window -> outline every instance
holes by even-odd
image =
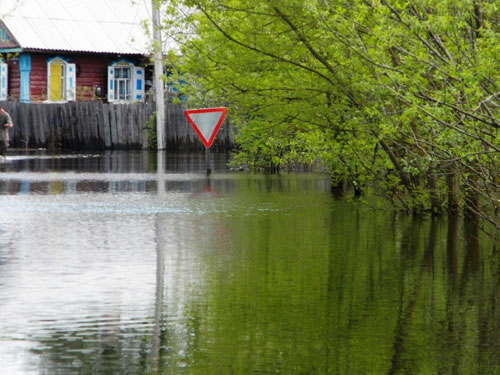
[[[125,60],[121,60],[111,64],[108,68],[108,102],[119,102],[144,101],[144,68],[136,66],[130,62]]]
[[[123,100],[127,101],[131,100],[131,76],[130,67],[115,67],[115,96],[116,100]]]
[[[50,86],[49,95],[48,99],[52,101],[62,101],[66,94],[65,85],[66,78],[65,75],[65,64],[57,60],[49,63],[50,75]]]
[[[76,78],[75,73],[75,64],[70,64],[67,60],[60,57],[55,57],[47,61],[47,100],[51,102],[57,102],[71,100],[75,100],[75,83]]]

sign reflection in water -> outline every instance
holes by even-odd
[[[215,158],[212,177],[206,178],[204,155],[176,155],[159,162],[140,152],[79,157],[14,157],[0,171],[0,348],[2,374],[248,374],[252,373],[321,374],[500,374],[500,308],[498,248],[474,224],[457,219],[411,218],[331,198],[326,177],[310,173],[269,176],[227,172],[222,158]]]

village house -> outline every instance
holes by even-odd
[[[144,1],[115,0],[0,0],[0,54],[2,58],[0,65],[0,100],[11,100],[26,103],[42,102],[49,103],[76,101],[103,100],[112,103],[140,102],[144,100],[150,73],[149,64],[151,43],[147,34],[144,24],[151,17]]]

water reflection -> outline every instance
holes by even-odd
[[[10,151],[7,162],[0,164],[0,171],[6,172],[21,171],[41,172],[64,171],[119,173],[170,172],[180,172],[184,173],[205,171],[205,153],[159,153],[147,151],[118,151],[99,153],[92,153],[56,154],[41,150],[39,151]],[[213,153],[210,160],[212,170],[219,171],[225,171],[229,155],[218,153]]]
[[[0,356],[3,374],[248,374],[253,373],[324,374],[500,374],[500,281],[498,245],[478,230],[478,222],[456,218],[415,218],[369,209],[362,205],[331,199],[327,177],[313,174],[266,176],[227,172],[222,162],[207,178],[202,154],[198,164],[173,166],[168,159],[154,161],[161,171],[150,167],[141,153],[115,158],[109,174],[95,159],[106,159],[109,155],[87,157],[73,165],[42,167],[34,162],[26,169],[12,162],[0,175]],[[125,165],[140,154],[139,160],[131,168]]]
[[[228,177],[227,170],[228,154],[212,154],[211,159],[211,169],[214,174],[209,177],[203,175],[206,171],[205,154],[174,154],[143,152],[108,152],[100,154],[77,154],[51,155],[43,151],[32,151],[9,155],[8,162],[0,164],[0,194],[51,194],[96,193],[128,193],[132,192],[155,193],[170,191],[192,192],[201,195],[209,193],[235,191],[235,178]],[[305,189],[310,189],[312,183],[322,190],[327,184],[326,179],[313,179],[305,178],[294,181],[284,180],[270,176],[256,176],[245,183],[249,189],[268,192],[273,191],[283,192],[295,189],[299,183]],[[240,176],[235,174],[236,179]]]

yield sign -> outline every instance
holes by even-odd
[[[227,108],[221,108],[196,109],[184,111],[185,116],[207,149],[210,148],[227,112]]]

